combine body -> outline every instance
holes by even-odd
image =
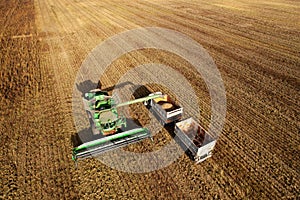
[[[85,98],[83,100],[84,106],[89,118],[91,124],[92,134],[95,136],[93,140],[84,143],[78,146],[73,148],[73,160],[76,161],[80,158],[81,159],[97,155],[106,151],[111,150],[152,137],[151,134],[147,128],[135,127],[127,127],[127,121],[125,117],[119,114],[117,108],[140,102],[144,102],[152,99],[162,97],[158,94],[152,96],[148,96],[143,98],[137,99],[119,104],[115,104],[114,99],[106,92],[99,89],[95,89],[85,94]]]
[[[212,136],[206,131],[192,118],[187,119],[179,122],[175,124],[175,132],[176,136],[179,141],[178,141],[183,148],[189,150],[193,159],[198,163],[199,163],[212,156],[212,151],[216,143],[216,140],[212,138]]]
[[[183,108],[182,108],[177,104],[167,95],[163,95],[159,92],[160,93],[154,93],[149,95],[149,97],[156,95],[161,95],[161,97],[160,97],[148,100],[150,101],[145,102],[145,104],[148,108],[160,122],[163,125],[168,124],[172,122],[178,121],[182,118]]]

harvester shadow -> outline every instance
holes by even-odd
[[[115,85],[105,88],[101,88],[101,84],[99,80],[98,86],[100,86],[99,88],[104,91],[108,91],[107,92],[111,91],[115,89],[121,88],[127,85],[131,85],[135,86],[134,85],[132,82],[128,81]]]
[[[100,88],[101,88],[101,84],[100,81],[97,83],[92,82],[91,80],[87,80],[87,81],[82,82],[78,84],[76,82],[76,87],[79,92],[81,92],[82,96],[83,97],[85,96],[83,95],[93,89]]]
[[[99,139],[100,137],[97,138],[93,135],[92,130],[92,123],[93,123],[91,119],[89,119],[90,126],[89,127],[89,128],[82,129],[82,130],[77,133],[75,133],[75,134],[71,136],[71,140],[73,144],[73,147],[76,147],[86,142],[90,141],[94,139]]]
[[[136,99],[148,96],[150,93],[151,95],[151,92],[146,86],[142,85],[134,85],[133,87],[134,91],[133,95],[135,99]]]
[[[115,85],[109,87],[103,88],[102,89],[102,84],[100,80],[99,79],[98,83],[95,83],[90,80],[89,80],[82,82],[78,84],[76,82],[76,86],[78,90],[78,92],[79,90],[84,97],[84,94],[88,92],[93,89],[101,89],[103,91],[112,91],[114,89],[121,88],[127,85],[135,85],[132,82],[128,81]]]
[[[90,80],[89,80],[82,82],[78,84],[76,82],[76,87],[78,91],[82,94],[82,98],[83,97],[85,96],[83,95],[91,90],[96,89],[101,89],[103,91],[107,91],[107,92],[111,91],[115,89],[121,88],[127,85],[132,85],[134,87],[139,87],[139,85],[135,86],[132,82],[128,81],[115,85],[109,87],[103,88],[102,89],[102,84],[100,80],[99,79],[98,83],[95,83]]]

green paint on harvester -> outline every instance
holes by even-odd
[[[79,146],[74,148],[73,151],[78,151],[84,149],[89,148],[102,144],[111,140],[118,139],[132,135],[139,133],[145,132],[145,135],[148,131],[148,129],[146,128],[137,128],[139,129],[134,129],[129,131],[123,132],[116,134],[108,136],[89,142],[83,144]]]

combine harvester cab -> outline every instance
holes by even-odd
[[[90,134],[92,139],[78,146],[73,148],[72,159],[75,161],[86,158],[98,155],[107,151],[126,146],[127,145],[138,142],[147,138],[153,138],[150,132],[147,128],[139,127],[133,124],[128,126],[126,118],[123,116],[119,115],[117,108],[140,102],[148,101],[152,99],[162,97],[158,94],[137,99],[119,104],[115,104],[114,99],[110,96],[106,92],[99,89],[95,89],[85,94],[85,98],[83,100],[84,107],[87,113],[90,120],[92,130]]]
[[[148,96],[150,97],[156,95],[161,95],[161,97],[152,99],[149,100],[144,103],[146,105],[150,112],[154,114],[154,115],[162,125],[170,124],[170,123],[178,121],[182,118],[183,108],[181,107],[167,95],[164,95],[160,92],[156,92],[158,93],[153,93]]]
[[[215,139],[206,131],[192,118],[187,119],[179,122],[175,124],[175,134],[179,141],[178,142],[182,147],[183,149],[187,149],[191,154],[192,158],[196,163],[200,163],[201,162],[212,156],[212,150],[213,150],[216,143],[216,139]]]

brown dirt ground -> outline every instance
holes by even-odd
[[[252,1],[248,0],[228,1],[214,0],[210,1],[194,0],[189,1],[177,0],[128,1],[122,0],[89,0],[85,1],[71,0],[38,0],[10,1],[0,1],[0,78],[0,106],[1,151],[0,162],[1,172],[0,197],[4,199],[175,199],[299,199],[300,165],[299,109],[300,45],[299,2],[290,0]],[[94,47],[107,38],[123,31],[146,26],[155,26],[168,28],[179,31],[193,38],[206,48],[214,59],[221,73],[226,88],[227,100],[227,115],[223,132],[217,143],[213,157],[198,165],[193,164],[185,155],[168,167],[149,173],[140,174],[126,173],[114,170],[95,159],[88,159],[79,163],[79,168],[75,169],[71,156],[72,145],[71,136],[75,134],[71,104],[73,86],[77,72],[86,56]],[[110,70],[119,69],[112,75],[105,74],[101,79],[105,87],[112,86],[121,75],[132,67],[145,63],[157,62],[168,65],[182,73],[190,82],[196,91],[200,102],[201,113],[200,122],[207,128],[210,121],[210,99],[204,82],[198,80],[202,78],[194,74],[189,63],[171,53],[150,49],[128,53],[117,60],[110,66]],[[155,142],[162,143],[170,139],[165,131],[161,137],[156,138]],[[127,148],[134,150],[143,148],[142,144],[149,145],[146,141]],[[130,107],[133,110],[140,109],[138,105]],[[146,120],[147,116],[141,116]]]

